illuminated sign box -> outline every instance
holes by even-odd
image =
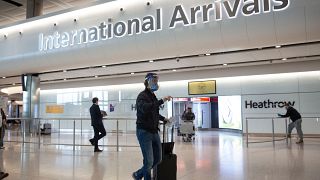
[[[188,91],[189,95],[195,95],[212,94],[216,94],[216,81],[214,80],[210,80],[212,81],[203,81],[189,82],[188,85]]]
[[[64,112],[64,106],[62,105],[46,105],[46,113],[57,114],[63,114]]]

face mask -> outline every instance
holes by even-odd
[[[156,77],[152,77],[154,78],[150,78],[148,81],[149,87],[152,92],[157,91],[159,88],[158,82],[158,78]]]

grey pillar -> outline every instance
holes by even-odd
[[[22,79],[23,93],[23,118],[39,118],[40,104],[40,78],[35,74],[28,74],[26,75],[22,75]],[[26,134],[31,133],[36,133],[38,128],[38,120],[25,120],[25,129]]]
[[[27,0],[27,10],[26,17],[27,19],[30,18],[42,15],[43,13],[43,0]]]

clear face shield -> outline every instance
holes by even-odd
[[[159,79],[158,76],[154,75],[152,76],[150,76],[146,78],[148,83],[148,88],[153,92],[158,90],[159,89],[158,80]]]

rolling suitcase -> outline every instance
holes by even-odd
[[[162,153],[162,161],[154,168],[153,172],[154,176],[154,180],[176,180],[177,178],[177,158],[176,154],[173,154],[173,146],[174,148],[173,135],[174,127],[172,127],[171,134],[171,142],[165,142],[165,125],[163,125],[163,134]]]

